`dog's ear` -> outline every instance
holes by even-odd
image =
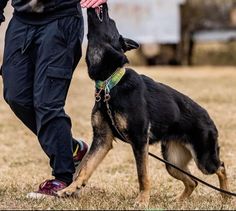
[[[139,44],[136,42],[130,39],[126,38],[123,38],[120,34],[120,42],[122,46],[122,48],[124,51],[124,52],[139,48]]]

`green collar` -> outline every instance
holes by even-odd
[[[126,70],[125,68],[120,68],[116,70],[109,78],[104,81],[96,81],[96,88],[100,90],[105,90],[106,93],[109,93],[111,89],[115,87],[119,82],[125,74]]]

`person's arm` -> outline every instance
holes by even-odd
[[[3,14],[4,12],[4,8],[6,7],[8,0],[0,0],[0,26],[1,24],[1,23],[5,21],[5,18]]]
[[[107,2],[107,0],[81,0],[81,2],[80,3],[83,8],[91,8],[89,7],[95,8],[102,4]]]

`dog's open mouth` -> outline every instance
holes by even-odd
[[[103,22],[103,6],[101,5],[97,7],[96,6],[95,11],[97,16],[100,22]]]

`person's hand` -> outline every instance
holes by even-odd
[[[91,8],[89,7],[95,8],[102,4],[107,2],[107,0],[81,0],[81,2],[80,3],[82,8]]]

